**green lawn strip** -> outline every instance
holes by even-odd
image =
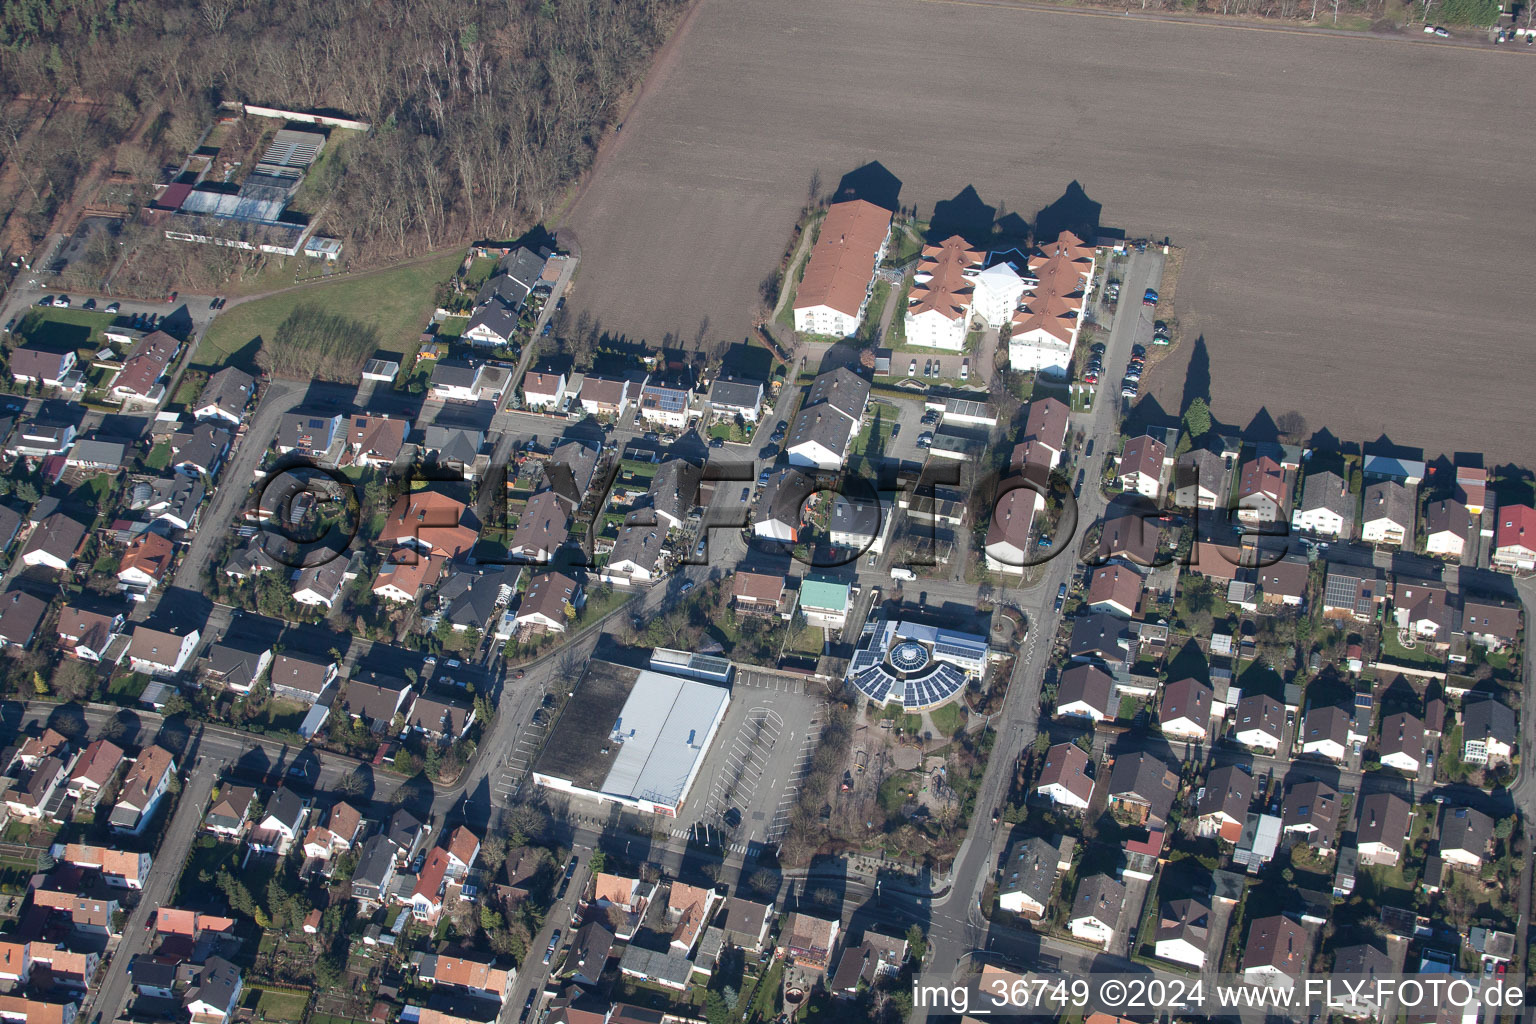
[[[254,339],[269,336],[300,305],[316,305],[329,314],[344,316],[378,330],[383,351],[403,357],[416,343],[435,306],[438,285],[449,279],[463,259],[462,251],[455,250],[423,262],[308,287],[296,288],[229,308],[212,323],[198,347],[195,358],[196,367],[212,370],[231,362],[250,368],[255,350]]]

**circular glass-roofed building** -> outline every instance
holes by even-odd
[[[899,703],[905,711],[914,712],[936,707],[956,697],[969,679],[983,674],[988,654],[987,637],[915,623],[879,618],[866,623],[846,677],[850,685],[876,704]]]

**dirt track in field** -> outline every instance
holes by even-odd
[[[1526,407],[1534,301],[1526,280],[1536,223],[1526,169],[1536,164],[1536,135],[1523,126],[1518,97],[1536,94],[1536,59],[1521,50],[1470,48],[1414,38],[1377,38],[1014,8],[1005,4],[877,0],[702,2],[676,55],[659,67],[567,223],[579,239],[584,263],[573,302],[591,311],[609,332],[659,342],[667,331],[691,342],[707,317],[709,334],[736,339],[748,333],[761,279],[774,268],[815,173],[829,191],[849,170],[877,161],[900,181],[900,202],[926,215],[972,186],[980,203],[1032,220],[1076,181],[1101,208],[1100,222],[1135,235],[1168,236],[1188,250],[1178,296],[1184,325],[1205,340],[1215,412],[1224,423],[1245,425],[1262,409],[1275,418],[1292,409],[1348,441],[1390,438],[1435,452],[1484,451],[1493,461],[1529,461],[1533,430]],[[1166,410],[1178,410],[1192,342],[1151,375],[1146,393]]]

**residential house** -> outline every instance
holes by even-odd
[[[363,843],[351,883],[353,897],[366,905],[377,905],[383,903],[388,893],[396,871],[396,849],[385,834],[376,834]]]
[[[1399,577],[1392,585],[1393,613],[1397,626],[1418,638],[1438,644],[1448,643],[1454,630],[1455,610],[1449,593],[1444,586],[1436,582],[1423,582]]]
[[[437,742],[453,742],[463,737],[475,720],[476,714],[474,705],[455,699],[420,696],[413,703],[411,709],[406,715],[405,727],[416,731]]]
[[[65,466],[88,471],[102,471],[114,473],[121,469],[127,460],[127,447],[126,443],[97,439],[79,440],[70,450],[65,458]]]
[[[1479,467],[1458,467],[1456,469],[1456,498],[1463,503],[1472,515],[1481,516],[1486,506],[1487,482],[1487,471]]]
[[[62,860],[66,863],[97,872],[109,886],[141,891],[152,864],[152,856],[147,852],[124,851],[104,846],[79,843],[65,844]]]
[[[1330,562],[1327,567],[1322,610],[1325,618],[1348,619],[1363,622],[1373,622],[1385,600],[1387,590],[1381,569],[1369,566],[1364,567]]]
[[[1126,886],[1108,875],[1099,874],[1084,878],[1079,883],[1068,921],[1068,930],[1074,937],[1099,944],[1107,951],[1119,925],[1125,908]]]
[[[841,467],[849,451],[850,444],[858,434],[870,395],[870,383],[846,367],[839,367],[818,376],[813,383],[805,403],[792,422],[785,445],[790,465],[835,471]]]
[[[1498,597],[1488,597],[1468,594],[1463,597],[1462,616],[1462,629],[1469,640],[1494,650],[1502,650],[1514,644],[1521,628],[1521,608],[1518,602]]]
[[[36,526],[23,548],[20,558],[24,566],[31,567],[43,567],[62,572],[70,570],[84,543],[87,531],[86,526],[60,512],[53,512]]]
[[[1203,742],[1209,738],[1213,707],[1214,689],[1206,683],[1190,676],[1165,685],[1158,712],[1160,729],[1166,735],[1188,742]]]
[[[1347,483],[1339,474],[1328,471],[1307,474],[1300,502],[1292,517],[1292,526],[1297,530],[1317,535],[1337,538],[1350,536],[1352,532],[1356,500]]]
[[[538,372],[529,370],[525,374],[523,380],[523,402],[526,409],[559,409],[563,406],[566,395],[567,380],[564,372]]]
[[[209,422],[203,422],[195,425],[191,431],[173,434],[170,443],[172,453],[170,465],[177,472],[188,476],[214,478],[232,446],[234,434],[225,427]]]
[[[1397,865],[1406,847],[1411,823],[1412,809],[1408,801],[1396,793],[1377,791],[1368,794],[1360,799],[1357,845],[1358,862],[1362,865]]]
[[[1111,810],[1136,823],[1160,830],[1165,827],[1178,788],[1178,774],[1156,756],[1146,752],[1117,756],[1111,771],[1108,793],[1108,803]]]
[[[274,695],[311,706],[327,691],[338,675],[337,665],[331,661],[283,653],[277,655],[272,664],[270,679]]]
[[[429,382],[429,395],[433,400],[470,403],[485,401],[499,405],[510,379],[510,374],[505,368],[487,363],[455,360],[439,360],[434,367]]]
[[[583,601],[582,587],[578,581],[563,573],[547,572],[532,577],[513,620],[514,628],[527,631],[532,634],[565,632]]]
[[[1113,700],[1114,680],[1107,672],[1093,664],[1075,664],[1062,671],[1057,689],[1055,713],[1057,717],[1076,717],[1089,719],[1096,723],[1115,717],[1116,709]]]
[[[1085,300],[1095,272],[1095,249],[1069,231],[1062,231],[1055,240],[1044,244],[1029,259],[1025,290],[1013,319],[1009,342],[1009,361],[1012,369],[1022,372],[1038,372],[1047,376],[1062,377],[1066,375],[1081,327]]]
[[[687,387],[672,387],[649,381],[641,387],[638,405],[638,417],[643,423],[679,431],[685,429],[695,415],[692,392]]]
[[[1296,553],[1285,555],[1270,564],[1262,565],[1254,570],[1256,581],[1256,594],[1263,605],[1299,608],[1304,604],[1310,577],[1310,563],[1305,555]]]
[[[840,929],[838,921],[825,919],[801,912],[793,912],[785,916],[780,939],[780,954],[789,958],[796,967],[806,971],[825,972],[831,965],[831,956],[836,947]]]
[[[937,245],[926,245],[920,254],[904,315],[905,336],[910,345],[958,352],[963,349],[969,326],[975,286],[971,276],[984,268],[985,253],[970,248],[964,239],[956,234]]]
[[[802,508],[807,498],[818,489],[813,479],[795,469],[787,467],[771,475],[758,495],[752,519],[752,529],[755,537],[792,544],[797,540],[802,523]]]
[[[446,851],[439,847],[430,850],[418,875],[416,883],[409,900],[412,916],[417,920],[435,926],[444,908],[444,899],[448,858]]]
[[[437,584],[449,563],[448,559],[440,555],[423,555],[413,549],[399,549],[381,565],[371,589],[376,596],[393,603],[412,604]]]
[[[1377,750],[1382,764],[1413,775],[1418,775],[1424,750],[1424,723],[1412,714],[1402,712],[1383,717],[1381,724],[1381,734]]]
[[[650,584],[663,576],[662,560],[667,538],[665,529],[647,509],[629,512],[619,530],[610,553],[606,569],[608,579],[621,584]]]
[[[286,413],[280,418],[276,449],[281,454],[296,452],[312,459],[329,461],[337,455],[346,437],[346,418],[339,413],[328,416],[316,413]]]
[[[57,351],[29,344],[17,346],[9,352],[8,366],[11,377],[16,383],[25,385],[38,384],[45,387],[56,388],[61,387],[66,378],[77,365],[77,352],[72,349]]]
[[[1354,729],[1354,718],[1351,712],[1341,707],[1325,705],[1310,708],[1302,720],[1301,732],[1303,741],[1302,752],[1318,756],[1342,764],[1346,758]]]
[[[248,841],[251,848],[259,853],[272,853],[283,857],[303,833],[303,827],[309,813],[309,803],[287,787],[281,785],[268,801],[264,813],[251,830]]]
[[[1462,721],[1463,750],[1462,757],[1465,762],[1480,766],[1491,766],[1510,762],[1518,734],[1515,714],[1508,706],[1491,697],[1485,696],[1478,698],[1469,695],[1463,704]]]
[[[405,679],[374,675],[366,679],[355,676],[346,683],[342,695],[342,703],[352,718],[369,721],[374,724],[375,732],[387,729],[395,716],[409,709],[408,702],[414,698],[414,693]]]
[[[1310,955],[1310,937],[1303,926],[1281,915],[1253,919],[1249,927],[1248,938],[1241,966],[1245,981],[1267,987],[1291,989],[1305,971]]]
[[[1466,551],[1466,545],[1478,527],[1467,507],[1455,499],[1446,499],[1430,503],[1426,510],[1426,552],[1460,561]]]
[[[1189,509],[1214,510],[1225,505],[1229,487],[1230,466],[1222,456],[1208,449],[1198,447],[1177,458],[1172,485],[1173,502],[1179,507]]]
[[[225,785],[220,788],[214,801],[204,816],[203,829],[215,835],[236,840],[244,837],[251,809],[257,798],[256,790],[252,787]]]
[[[544,490],[529,498],[513,532],[508,552],[515,558],[532,563],[548,563],[568,538],[570,518],[567,507],[552,490]]]
[[[412,424],[410,419],[374,414],[353,414],[347,418],[347,444],[353,454],[354,465],[370,469],[390,469],[399,458]]]
[[[737,380],[724,376],[712,382],[708,394],[708,402],[715,417],[726,420],[733,420],[738,417],[747,424],[756,424],[764,398],[765,389],[763,382]]]
[[[110,815],[110,825],[117,832],[139,835],[153,817],[161,799],[169,787],[170,779],[177,769],[171,752],[153,744],[141,752],[133,762],[120,788],[117,801]]]
[[[191,1024],[227,1024],[232,1020],[243,990],[243,983],[239,967],[216,955],[210,957],[199,967],[194,982],[182,996],[183,1007],[190,1016]]]
[[[1477,870],[1492,853],[1494,834],[1494,822],[1491,817],[1473,808],[1446,805],[1441,811],[1439,838],[1439,854],[1445,864]]]
[[[589,987],[596,987],[611,955],[615,939],[613,932],[598,921],[592,920],[587,922],[577,931],[564,965],[576,983]]]
[[[609,379],[588,374],[582,379],[579,398],[583,408],[588,414],[600,417],[622,418],[627,411],[631,402],[635,401],[644,382],[625,379]]]
[[[838,630],[843,628],[851,602],[850,588],[848,583],[808,575],[802,580],[799,597],[799,605],[809,624],[823,628]]]
[[[210,645],[206,653],[207,665],[206,672],[209,677],[235,693],[248,693],[259,679],[268,672],[274,653],[270,646],[260,645],[252,639],[230,632],[220,641]]]
[[[595,446],[576,441],[565,441],[555,447],[544,467],[545,478],[550,489],[565,501],[573,511],[580,505],[594,478],[599,452]]]
[[[886,251],[892,220],[891,212],[861,199],[832,203],[822,221],[816,241],[795,292],[794,321],[796,331],[835,337],[849,337],[857,332],[865,314],[877,268]]]
[[[1090,582],[1085,599],[1086,607],[1091,611],[1119,615],[1128,619],[1135,617],[1140,606],[1145,582],[1141,574],[1129,566],[1118,564],[1112,564],[1092,570]]]
[[[1211,908],[1200,899],[1182,898],[1162,901],[1154,938],[1154,949],[1156,958],[1184,964],[1199,970],[1204,970],[1210,944],[1209,923]]]
[[[200,640],[200,633],[196,628],[182,635],[175,630],[163,631],[140,624],[136,626],[126,653],[133,670],[155,676],[175,676],[183,670],[196,650]]]
[[[872,987],[882,978],[895,976],[906,962],[908,954],[908,944],[904,938],[888,936],[872,931],[866,931],[859,945],[845,944],[827,987],[835,996],[852,997],[861,991]]]
[[[175,557],[175,547],[166,537],[152,531],[145,531],[137,536],[127,547],[120,561],[116,575],[119,590],[124,592],[134,599],[141,600],[163,582],[170,571]]]
[[[426,555],[436,555],[451,559],[471,551],[478,539],[478,531],[467,523],[467,505],[437,490],[421,490],[401,495],[392,506],[378,540],[380,544],[389,547],[408,547]],[[529,501],[530,508],[538,497]]]
[[[658,464],[646,494],[635,507],[653,512],[657,523],[665,530],[675,530],[683,527],[689,514],[699,502],[699,488],[703,475],[702,468],[687,459],[669,458]]]
[[[1509,505],[1499,509],[1497,513],[1494,542],[1491,557],[1492,566],[1506,570],[1527,570],[1536,569],[1536,509],[1526,505]]]
[[[1126,491],[1136,493],[1156,501],[1162,496],[1164,467],[1171,465],[1172,461],[1165,444],[1148,435],[1141,435],[1127,440],[1118,465],[1120,486]]]
[[[340,558],[336,558],[299,570],[292,580],[291,593],[295,602],[313,608],[323,607],[329,610],[339,598],[346,579],[347,562]]]
[[[996,889],[999,908],[1038,921],[1045,916],[1057,876],[1061,870],[1062,852],[1056,843],[1044,837],[1031,837],[1015,841],[1005,854]]]
[[[75,764],[69,775],[67,783],[68,791],[80,809],[93,809],[105,788],[110,784],[124,763],[124,751],[116,744],[103,738],[90,743]]]
[[[1023,574],[1029,565],[1030,543],[1034,518],[1044,507],[1044,498],[1040,493],[1027,487],[1015,486],[1000,495],[994,507],[984,546],[985,564],[990,571]]]
[[[973,285],[972,310],[990,327],[997,329],[1009,322],[1023,298],[1026,288],[1033,280],[1026,277],[1027,261],[1017,249],[1004,253],[992,252],[988,258],[989,265],[985,269],[969,271],[968,275]]]
[[[1361,538],[1363,542],[1401,547],[1414,536],[1416,497],[1411,489],[1394,481],[1382,481],[1368,485],[1365,489],[1361,522]]]
[[[595,876],[593,902],[603,908],[614,908],[624,920],[614,928],[617,939],[626,941],[635,934],[655,891],[655,886],[639,879],[599,871]]]
[[[1024,430],[1021,441],[1026,444],[1038,444],[1052,455],[1046,469],[1054,468],[1062,462],[1069,417],[1069,409],[1066,403],[1054,398],[1045,398],[1031,402],[1028,408]]]
[[[1286,520],[1290,493],[1290,478],[1281,465],[1268,455],[1261,455],[1244,464],[1239,477],[1238,504],[1238,518],[1245,523],[1256,524],[1282,522]]]
[[[1136,566],[1151,567],[1158,564],[1158,553],[1161,537],[1156,521],[1145,517],[1134,515],[1119,515],[1105,521],[1102,526],[1097,554],[1098,560],[1106,562],[1116,560]]]
[[[1271,697],[1261,694],[1250,694],[1239,699],[1234,717],[1235,738],[1240,745],[1274,754],[1278,750],[1285,723],[1284,709],[1280,702]]]
[[[1043,767],[1035,787],[1036,792],[1057,806],[1086,813],[1092,797],[1094,781],[1090,773],[1091,757],[1074,743],[1057,743],[1047,750]]]
[[[181,474],[137,481],[130,487],[129,508],[147,513],[151,525],[162,524],[173,529],[186,530],[193,528],[207,488],[201,479]]]
[[[465,426],[432,424],[425,427],[418,449],[419,454],[430,458],[439,468],[458,474],[461,479],[474,481],[480,473],[479,458],[485,443],[485,433],[481,430]]]
[[[1230,843],[1236,843],[1241,835],[1254,795],[1254,780],[1250,774],[1237,765],[1224,765],[1211,770],[1197,800],[1197,827],[1200,835],[1207,838],[1218,837]]]
[[[448,860],[446,871],[447,878],[451,881],[462,882],[472,869],[478,858],[481,848],[480,839],[467,826],[460,825],[451,832],[444,847]]]
[[[1337,791],[1321,781],[1309,780],[1294,784],[1288,788],[1283,799],[1282,820],[1285,833],[1302,836],[1311,845],[1325,852],[1331,850],[1338,822],[1339,798]]]
[[[514,597],[522,569],[516,566],[503,566],[492,568],[482,568],[476,571],[462,570],[451,575],[439,589],[439,612],[456,633],[471,629],[484,630],[498,610],[506,607]]]
[[[675,880],[669,887],[666,914],[666,924],[672,929],[670,947],[674,951],[688,956],[711,918],[717,896],[713,890],[690,885]]]
[[[785,591],[785,578],[781,575],[743,570],[737,570],[732,579],[732,604],[738,613],[769,615],[778,615]]]
[[[235,367],[228,366],[212,374],[208,379],[194,406],[193,415],[197,421],[221,421],[232,426],[239,426],[256,391],[255,377]]]
[[[47,818],[56,817],[63,797],[71,763],[76,759],[61,749],[58,754],[39,758],[30,767],[18,765],[13,769],[14,777],[9,788],[4,793],[5,806],[12,818],[35,825]]]
[[[25,648],[31,644],[48,611],[49,603],[24,591],[13,589],[0,593],[0,644],[11,647]]]
[[[725,941],[748,952],[758,952],[765,949],[774,914],[772,905],[748,900],[738,896],[726,898],[724,919],[722,924]]]
[[[164,396],[164,385],[161,381],[180,348],[180,342],[169,334],[158,330],[139,338],[124,361],[122,368],[111,382],[109,393],[114,399],[126,403],[158,403]]]
[[[17,458],[45,459],[52,456],[65,454],[75,442],[76,426],[68,423],[54,423],[32,419],[27,419],[17,426],[6,442],[5,450],[8,455]]]

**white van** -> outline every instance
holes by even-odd
[[[890,571],[890,575],[893,580],[897,580],[912,581],[917,579],[916,573],[909,568],[898,566],[893,566]]]

